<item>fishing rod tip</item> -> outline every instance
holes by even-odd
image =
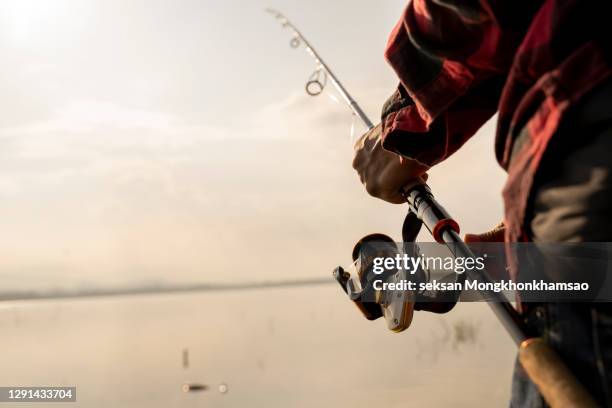
[[[278,20],[280,20],[283,25],[286,25],[288,22],[287,18],[280,12],[278,10],[271,8],[265,8],[264,11],[270,14],[275,18]]]
[[[265,10],[264,11],[273,15],[276,17],[282,16],[281,15],[281,13],[276,10],[272,8],[267,7],[263,9]]]

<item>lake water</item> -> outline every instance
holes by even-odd
[[[448,315],[440,316],[418,312],[409,331],[399,334],[388,332],[383,321],[367,322],[334,285],[312,287],[206,292],[183,294],[20,302],[6,302],[0,305],[1,342],[4,351],[0,376],[0,386],[57,385],[77,387],[77,403],[51,405],[57,407],[362,407],[486,407],[507,406],[515,350],[513,344],[485,304],[461,304]],[[183,383],[196,383],[209,387],[203,391],[186,393],[181,390]],[[183,349],[189,352],[188,367],[183,364]]]

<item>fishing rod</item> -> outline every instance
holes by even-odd
[[[274,9],[269,8],[265,11],[271,14],[280,21],[283,27],[288,29],[292,32],[293,36],[290,43],[291,48],[298,48],[303,43],[307,52],[315,59],[316,67],[306,84],[306,92],[312,96],[316,96],[322,93],[326,85],[328,76],[332,84],[340,94],[342,98],[351,110],[353,114],[361,120],[368,130],[374,128],[373,123],[358,104],[353,98],[310,43],[297,27],[290,22],[282,13]]]
[[[537,386],[547,402],[553,407],[588,407],[597,406],[592,397],[577,380],[558,355],[542,338],[530,336],[521,316],[502,293],[484,289],[479,291],[502,325],[519,348],[519,360],[528,375]],[[449,311],[458,300],[460,292],[453,292],[451,298],[441,296],[443,308],[428,307],[418,303],[417,295],[408,291],[401,292],[376,290],[373,286],[372,256],[363,254],[362,249],[372,242],[386,245],[394,254],[398,251],[392,239],[382,234],[373,234],[360,239],[353,251],[353,266],[358,267],[357,280],[341,267],[334,269],[334,276],[345,292],[367,319],[371,320],[384,317],[390,330],[400,332],[409,327],[416,304],[422,309],[442,313]],[[410,188],[404,188],[401,192],[409,207],[402,233],[404,241],[414,241],[422,224],[426,227],[436,242],[446,245],[454,257],[476,258],[473,252],[461,238],[459,225],[436,200],[427,184],[423,183]],[[279,11],[272,9],[265,9],[292,32],[291,47],[298,48],[303,43],[308,53],[315,59],[316,67],[306,85],[306,92],[313,97],[323,92],[328,77],[354,115],[359,117],[368,130],[375,128],[372,122],[307,39],[293,23]],[[405,278],[405,271],[399,270],[393,274],[387,274],[385,278],[395,284]],[[486,270],[474,271],[478,279],[487,283],[492,281]],[[456,283],[465,281],[465,274],[456,274]]]
[[[409,189],[403,189],[402,194],[408,203],[409,209],[426,227],[437,242],[446,244],[456,256],[466,256],[475,257],[472,251],[459,236],[460,228],[458,224],[435,199],[429,187],[424,183]],[[307,93],[312,96],[316,96],[323,92],[326,80],[320,81],[319,72],[324,72],[324,79],[327,75],[353,113],[361,119],[363,123],[369,130],[375,126],[352,96],[348,92],[311,44],[293,23],[279,11],[272,9],[265,10],[280,21],[283,27],[289,29],[293,35],[290,44],[292,48],[298,48],[303,42],[307,52],[313,56],[317,65],[315,71],[308,81],[306,87]],[[515,342],[519,344],[527,338],[526,330],[518,313],[500,293],[491,292],[489,295],[497,302],[489,302],[491,307]],[[312,85],[308,85],[316,82],[319,84],[316,93],[312,91]]]

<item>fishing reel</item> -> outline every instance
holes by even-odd
[[[373,234],[365,236],[357,242],[352,253],[353,262],[349,268],[337,267],[333,273],[335,278],[349,298],[369,321],[384,317],[390,331],[401,332],[410,326],[415,311],[427,311],[435,313],[446,313],[453,309],[461,294],[461,290],[446,290],[442,291],[424,290],[425,284],[430,281],[433,271],[427,269],[418,263],[413,264],[414,268],[409,271],[405,268],[382,268],[377,259],[395,259],[405,257],[416,259],[422,257],[421,249],[415,242],[424,220],[429,230],[435,229],[435,225],[427,224],[428,219],[437,219],[438,228],[449,229],[453,231],[459,230],[457,224],[437,206],[422,206],[419,212],[413,204],[405,217],[402,229],[403,243],[399,245],[389,236],[382,234]],[[466,275],[453,273],[443,279],[449,282],[463,283]],[[426,213],[433,210],[439,211],[435,218]],[[428,194],[428,189],[422,189],[422,194]]]

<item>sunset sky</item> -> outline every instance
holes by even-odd
[[[387,36],[401,13],[404,1],[340,0],[176,0],[2,0],[0,6],[0,272],[3,292],[30,290],[50,291],[160,283],[228,283],[329,277],[335,266],[348,263],[354,242],[367,233],[382,232],[399,239],[405,209],[368,197],[352,167],[351,114],[326,94],[314,98],[305,95],[304,86],[315,65],[306,52],[289,48],[290,33],[262,9],[272,6],[284,12],[311,41],[374,121],[397,82],[382,58]],[[418,313],[410,330],[399,335],[387,331],[382,321],[366,322],[335,284],[331,286],[191,293],[177,295],[0,302],[1,346],[7,351],[0,379],[5,384],[78,385],[78,402],[88,407],[229,406],[339,406],[453,406],[504,405],[509,395],[514,346],[485,304],[461,304],[447,316]],[[478,232],[499,223],[502,213],[500,194],[504,175],[495,162],[493,151],[494,122],[490,122],[456,156],[431,171],[429,183],[439,199],[467,231]],[[187,395],[179,387],[186,381],[212,385],[208,392]],[[185,348],[191,351],[190,369],[184,369],[180,363]],[[230,384],[227,396],[216,392],[219,383]]]
[[[185,0],[181,1],[65,0],[13,0],[0,3],[0,230],[0,271],[8,288],[92,285],[125,282],[204,282],[325,277],[336,264],[347,262],[354,241],[370,232],[383,232],[398,238],[404,209],[367,197],[351,167],[350,113],[325,95],[311,99],[302,90],[315,65],[307,53],[289,48],[290,34],[262,10],[269,6],[280,9],[303,31],[374,120],[397,82],[382,57],[387,36],[400,14],[404,2],[338,1],[289,1]],[[477,231],[496,224],[501,218],[500,192],[504,176],[493,157],[493,123],[489,123],[461,153],[431,172],[430,184],[439,198],[467,231]]]

